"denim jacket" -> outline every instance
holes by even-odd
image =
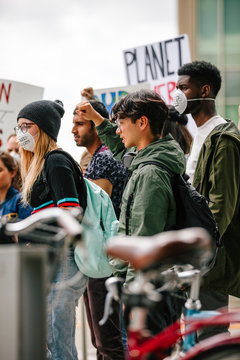
[[[7,194],[6,198],[4,202],[0,204],[0,218],[5,217],[9,218],[7,219],[9,220],[13,219],[17,219],[21,220],[31,215],[32,209],[28,204],[25,208],[21,200],[21,193],[13,187],[11,186],[8,191]]]

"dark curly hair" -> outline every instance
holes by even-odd
[[[161,134],[162,129],[165,122],[168,116],[168,108],[167,106],[160,96],[160,95],[152,91],[146,90],[139,90],[141,91],[134,92],[127,95],[114,105],[112,109],[111,116],[112,120],[116,120],[117,118],[122,119],[129,117],[133,123],[136,123],[137,119],[144,115],[148,118],[149,123],[152,133],[155,135]]]
[[[216,66],[208,62],[202,61],[195,61],[186,64],[179,68],[178,73],[179,76],[183,75],[187,75],[190,76],[190,80],[198,84],[198,86],[202,86],[207,84],[210,85],[212,92],[214,96],[218,96],[217,95],[221,87],[221,81],[222,81],[220,73]]]

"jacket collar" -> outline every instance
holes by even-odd
[[[8,190],[5,200],[3,203],[4,203],[10,199],[11,198],[18,193],[18,189],[17,191],[12,185]]]
[[[205,140],[200,151],[198,160],[195,172],[195,175],[193,183],[194,187],[199,191],[199,187],[200,183],[204,177],[207,172],[207,167],[211,160],[214,152],[218,146],[218,142],[221,141],[222,137],[230,137],[234,141],[235,141],[240,145],[240,133],[235,124],[230,120],[226,119],[227,123],[221,124],[215,127],[210,133]]]

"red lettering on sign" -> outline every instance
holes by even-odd
[[[164,87],[166,85],[164,84],[159,84],[161,85],[154,86],[154,91],[160,95],[161,95],[161,87]]]
[[[4,93],[6,100],[7,103],[9,103],[9,100],[11,88],[12,84],[10,82],[8,85],[8,90],[6,90],[5,85],[6,84],[2,83],[0,91],[0,102],[2,99],[2,94]]]
[[[154,86],[154,91],[164,98],[164,99],[168,104],[172,104],[173,102],[172,92],[175,90],[176,84],[174,81],[169,81],[169,82],[157,85]],[[166,95],[166,99],[165,97]]]
[[[168,99],[170,104],[172,104],[173,100],[172,96],[171,95],[171,94],[174,90],[176,86],[176,83],[174,82],[168,82],[167,85]]]

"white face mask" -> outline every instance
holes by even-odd
[[[17,138],[20,146],[24,149],[28,151],[33,152],[35,145],[36,144],[33,136],[28,132],[24,133],[20,130],[17,133]]]
[[[179,89],[177,89],[173,96],[173,105],[177,111],[181,114],[183,114],[187,107],[187,103],[191,101],[208,100],[215,101],[215,99],[213,98],[203,98],[187,99],[186,95]]]
[[[13,152],[12,150],[9,154],[17,161],[20,162],[21,159],[19,154],[13,150]]]

